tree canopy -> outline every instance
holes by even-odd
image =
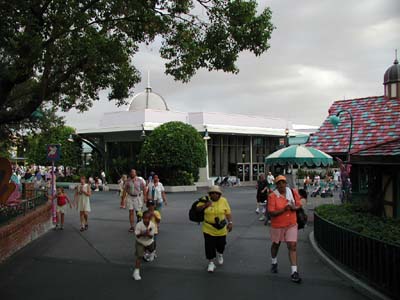
[[[82,161],[82,147],[81,143],[73,142],[68,142],[69,135],[76,132],[73,128],[66,126],[58,126],[47,129],[48,130],[36,135],[32,135],[27,138],[26,157],[28,162],[40,165],[46,165],[50,163],[46,159],[46,144],[61,144],[61,159],[56,163],[65,166],[76,167],[80,166]]]
[[[98,97],[100,90],[109,89],[108,99],[116,101],[117,105],[124,104],[131,88],[140,81],[140,75],[134,64],[135,55],[142,43],[149,44],[159,37],[162,41],[159,55],[166,60],[165,72],[178,80],[186,82],[201,68],[237,73],[238,69],[235,63],[240,52],[247,50],[259,56],[269,48],[268,42],[274,27],[271,22],[271,12],[268,7],[257,13],[257,2],[253,0],[178,0],[174,1],[140,0],[15,0],[1,1],[0,12],[2,18],[0,25],[0,125],[21,121],[30,117],[34,111],[44,103],[48,103],[65,111],[75,108],[81,111],[87,110]]]
[[[199,167],[206,167],[206,151],[204,142],[201,136],[193,126],[180,122],[168,122],[156,128],[144,142],[139,155],[139,161],[142,166],[147,168],[147,171],[155,171],[161,178],[164,183],[174,185],[188,185],[193,183],[198,177]]]

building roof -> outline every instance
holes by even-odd
[[[343,100],[334,102],[329,110],[329,115],[325,120],[317,132],[310,137],[310,141],[307,145],[331,154],[344,154],[348,151],[350,132],[350,115],[344,112],[340,115],[341,121],[336,129],[329,121],[330,115],[334,115],[341,110],[347,109],[353,114],[353,136],[351,153],[356,152],[369,147],[378,145],[394,139],[400,138],[400,99],[386,99],[381,95],[376,97],[370,97],[347,100]]]
[[[360,156],[400,156],[400,139],[398,138],[393,140],[392,140],[373,146],[366,148],[355,153],[353,153],[353,155]]]
[[[172,121],[179,121],[190,124],[200,132],[204,132],[206,127],[209,133],[257,135],[264,135],[281,137],[285,135],[285,128],[288,128],[291,136],[300,134],[293,129],[292,123],[283,119],[259,116],[253,116],[238,114],[231,114],[215,112],[183,112],[147,109],[136,111],[122,111],[109,113],[105,113],[101,119],[98,127],[77,130],[79,134],[91,134],[134,131],[141,131],[143,126],[145,130],[153,130],[162,124]]]

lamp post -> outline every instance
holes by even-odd
[[[287,127],[285,130],[285,147],[288,147],[289,145],[289,130]]]
[[[208,149],[208,141],[212,138],[209,135],[207,127],[205,125],[205,130],[204,134],[203,139],[205,143],[206,155],[206,179],[208,183],[209,177],[209,166]]]
[[[353,116],[350,110],[346,109],[342,109],[344,110],[341,110],[335,115],[330,116],[329,119],[330,122],[336,129],[341,121],[340,116],[340,114],[344,113],[348,113],[348,114],[350,118],[350,129],[349,144],[347,152],[347,163],[350,163],[350,153],[352,145],[353,131]]]
[[[141,138],[144,139],[146,138],[146,134],[144,126],[144,124],[142,124],[142,129]]]

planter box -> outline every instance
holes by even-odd
[[[16,219],[10,222],[11,223],[0,227],[0,262],[3,261],[14,253],[45,233],[53,227],[51,209],[51,203],[49,202],[29,212],[26,215],[17,217]]]
[[[194,185],[192,186],[165,186],[165,192],[171,193],[186,192],[195,192],[197,191],[197,187]]]

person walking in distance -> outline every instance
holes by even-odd
[[[125,209],[126,207],[126,193],[124,193],[124,187],[127,180],[127,175],[123,174],[119,181],[118,182],[119,189],[120,203],[120,207],[121,209]]]
[[[281,241],[282,242],[286,242],[289,253],[289,258],[291,265],[291,280],[296,283],[302,282],[297,269],[297,244],[298,230],[296,212],[301,206],[301,201],[298,192],[287,187],[287,182],[285,176],[280,175],[276,177],[275,181],[277,189],[270,193],[268,201],[268,210],[271,217],[271,221],[270,234],[272,243],[271,248],[271,256],[272,258],[271,273],[278,273],[278,264],[277,257]]]
[[[159,179],[158,175],[154,174],[153,177],[153,181],[148,184],[148,200],[151,200],[155,202],[156,208],[160,212],[163,206],[163,205],[167,205],[167,200],[165,190],[163,185],[159,180]]]
[[[207,271],[210,273],[214,272],[216,267],[214,261],[216,257],[219,265],[223,265],[223,254],[225,247],[227,233],[231,231],[233,227],[231,210],[228,202],[226,198],[222,197],[222,192],[219,186],[212,186],[209,190],[207,202],[199,202],[197,206],[198,211],[204,211],[204,219],[202,227],[205,243],[205,252],[208,263]]]
[[[126,197],[126,201],[129,211],[129,215],[130,227],[129,232],[135,232],[134,223],[134,214],[135,212],[138,219],[143,210],[144,203],[144,199],[146,199],[146,187],[144,179],[140,177],[138,177],[135,169],[132,169],[130,173],[130,178],[126,181],[124,189],[124,197]]]
[[[88,217],[90,210],[91,212],[90,201],[91,191],[90,187],[86,182],[86,178],[87,177],[83,176],[80,179],[80,184],[77,186],[75,194],[75,198],[77,202],[77,207],[80,213],[80,221],[81,225],[80,230],[81,232],[88,229]]]
[[[257,182],[257,187],[256,185],[257,190],[256,199],[257,200],[256,207],[256,212],[257,214],[261,213],[260,219],[258,220],[263,221],[265,218],[264,214],[266,213],[266,204],[269,190],[267,181],[264,173],[259,174],[259,179]]]

